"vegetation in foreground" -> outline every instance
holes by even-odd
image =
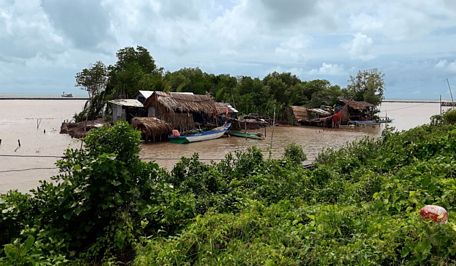
[[[456,126],[442,122],[438,125],[420,127],[401,133],[386,130],[382,138],[376,140],[368,139],[353,143],[338,151],[328,150],[320,155],[313,171],[303,168],[300,161],[306,156],[294,146],[289,147],[283,160],[265,160],[259,150],[255,149],[229,155],[219,163],[205,164],[199,161],[197,155],[182,159],[171,172],[166,172],[153,163],[139,161],[139,133],[123,122],[112,127],[93,130],[85,139],[86,144],[83,150],[67,150],[65,159],[57,163],[61,170],[54,183],[44,182],[28,195],[12,191],[0,197],[0,243],[3,247],[0,263],[5,265],[114,264],[130,263],[136,265],[258,265],[335,264],[339,265],[430,264],[456,264],[456,226],[452,221],[456,204]],[[448,209],[450,222],[446,224],[436,224],[422,220],[418,214],[420,208],[427,204],[436,204]]]

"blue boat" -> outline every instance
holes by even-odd
[[[206,131],[199,133],[177,136],[170,135],[168,138],[171,143],[184,144],[195,142],[210,140],[219,138],[223,136],[229,129],[231,125],[232,124],[228,123],[223,126],[215,128],[211,130]]]

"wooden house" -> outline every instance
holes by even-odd
[[[336,108],[336,113],[340,113],[341,123],[346,125],[350,121],[365,121],[372,120],[375,110],[375,105],[364,101],[357,101],[346,99],[339,99]]]
[[[149,117],[155,117],[166,122],[173,128],[182,131],[194,129],[202,125],[210,123],[214,124],[217,113],[217,110],[215,102],[209,95],[196,95],[192,93],[178,93],[156,91],[143,103]]]
[[[288,118],[289,122],[293,125],[300,125],[323,126],[329,126],[328,121],[333,113],[319,108],[307,108],[300,106],[291,106],[288,113]]]
[[[143,104],[137,100],[135,99],[118,99],[114,100],[108,101],[112,109],[112,121],[114,122],[118,120],[125,120],[129,122],[130,122],[133,117],[141,116],[145,116],[145,112],[143,108]]]

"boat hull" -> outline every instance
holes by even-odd
[[[212,130],[206,131],[205,132],[188,135],[175,137],[173,136],[168,136],[169,140],[171,143],[182,144],[204,141],[215,139],[222,137],[228,130],[230,126],[231,125],[227,125],[227,126],[216,128]]]
[[[252,133],[237,131],[232,131],[234,130],[228,132],[232,136],[246,138],[261,140],[264,138],[256,133]]]

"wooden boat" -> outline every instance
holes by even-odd
[[[256,139],[260,140],[264,139],[261,133],[255,133],[243,132],[235,130],[230,130],[229,133],[229,135],[237,137],[248,138],[252,139]]]
[[[229,129],[231,125],[232,124],[228,123],[223,126],[212,129],[213,130],[206,131],[199,133],[177,136],[170,135],[168,138],[171,143],[184,144],[195,142],[210,140],[219,138],[223,136]]]

